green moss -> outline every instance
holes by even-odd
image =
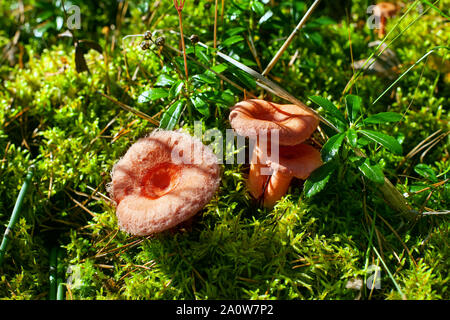
[[[107,188],[112,167],[134,141],[150,132],[155,126],[132,112],[128,112],[99,94],[104,93],[150,116],[158,118],[175,100],[189,97],[184,87],[178,94],[172,88],[169,98],[139,103],[140,95],[154,86],[159,75],[164,74],[176,80],[183,79],[176,67],[184,69],[182,59],[173,59],[164,51],[163,67],[156,51],[141,51],[135,38],[112,43],[112,30],[106,37],[100,28],[116,23],[117,9],[98,0],[96,4],[82,5],[82,12],[96,12],[103,7],[103,14],[83,14],[83,28],[76,33],[80,38],[97,39],[108,59],[92,50],[84,54],[91,73],[76,73],[72,39],[57,39],[58,30],[49,29],[40,39],[33,38],[33,18],[43,12],[41,7],[25,12],[25,18],[30,24],[23,31],[23,66],[2,64],[0,70],[0,232],[4,231],[29,166],[35,163],[36,172],[1,270],[0,299],[47,299],[49,289],[49,249],[55,245],[64,248],[65,254],[60,263],[68,284],[66,299],[355,299],[398,299],[402,297],[394,281],[408,299],[448,299],[449,224],[447,215],[428,215],[414,225],[409,224],[386,205],[370,182],[354,172],[348,162],[343,164],[322,191],[312,198],[305,198],[302,182],[295,180],[286,196],[271,210],[261,208],[246,191],[247,165],[223,165],[221,186],[217,194],[192,223],[179,230],[144,238],[132,237],[118,230],[114,207],[108,198]],[[403,157],[434,132],[448,133],[448,70],[436,66],[447,51],[441,50],[410,72],[376,104],[371,103],[394,81],[371,75],[361,76],[351,91],[364,98],[363,113],[369,115],[390,110],[405,115],[397,125],[375,125],[367,128],[392,135],[403,145],[403,155],[395,155],[370,143],[363,148],[418,211],[448,211],[450,190],[447,182],[449,162],[448,156],[449,136],[444,136],[425,154],[426,148],[408,158]],[[366,45],[374,37],[365,24],[365,1],[353,1],[352,15],[339,21],[318,20],[300,33],[271,72],[284,88],[309,105],[308,97],[314,95],[327,97],[343,109],[342,93],[352,75],[349,36],[354,60],[367,58],[372,52]],[[219,26],[219,44],[233,33],[252,37],[262,67],[267,64],[297,23],[293,17],[302,15],[307,6],[292,7],[289,3],[273,8],[273,17],[258,26],[261,13],[251,9],[250,2],[242,0],[226,7],[223,27]],[[190,94],[201,94],[209,109],[209,117],[189,103],[175,126],[193,132],[193,120],[203,120],[203,130],[217,128],[225,133],[229,107],[242,98],[242,92],[192,63],[189,67],[191,78]],[[448,34],[438,12],[431,10],[391,45],[402,63],[396,78],[433,47],[448,43]],[[198,6],[186,5],[184,16],[185,34],[197,33],[203,43],[212,40],[213,11],[203,9],[204,0]],[[149,1],[129,2],[129,12],[114,35],[115,41],[128,34],[141,34],[147,28],[140,18],[148,11]],[[170,2],[162,2],[151,28],[160,30],[169,45],[177,47],[179,38],[166,29],[178,30],[178,19]],[[240,41],[222,51],[255,68],[259,68],[246,42]],[[381,287],[372,291],[363,284],[360,290],[347,289],[349,282],[371,278],[370,265],[381,265]],[[15,19],[0,20],[0,47],[4,47],[17,29]],[[243,79],[230,67],[221,73],[255,93],[251,79]],[[197,60],[213,67],[212,54],[195,46]],[[15,8],[12,1],[3,1],[0,7],[1,17],[10,17]],[[437,181],[415,169],[418,163],[425,164]],[[201,74],[213,78],[210,82],[197,78],[192,76]],[[298,57],[289,67],[289,61],[298,49]],[[389,21],[389,28],[395,27],[398,17]],[[192,44],[187,43],[190,56],[194,57]],[[60,9],[52,7],[52,15],[58,15]],[[313,20],[327,11],[316,11]],[[383,262],[394,276],[389,276]],[[224,62],[216,57],[216,64]]]

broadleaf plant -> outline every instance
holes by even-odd
[[[344,167],[350,166],[356,174],[361,174],[369,180],[377,184],[384,184],[384,174],[381,166],[362,154],[361,148],[369,148],[375,144],[377,148],[382,147],[396,155],[401,155],[403,150],[401,145],[394,137],[378,131],[366,128],[367,126],[380,125],[388,123],[397,122],[402,119],[402,115],[392,112],[384,112],[372,115],[365,116],[363,112],[363,99],[356,95],[349,94],[343,98],[345,107],[339,108],[331,101],[324,97],[318,96],[312,96],[308,98],[321,107],[325,113],[325,117],[328,121],[336,126],[340,131],[329,137],[328,141],[322,147],[321,154],[324,164],[314,172],[312,174],[305,183],[305,196],[310,197],[323,190],[333,174],[337,171],[342,173]]]

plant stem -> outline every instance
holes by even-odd
[[[188,81],[188,73],[187,62],[185,45],[183,33],[182,16],[181,11],[182,10],[178,11],[179,19],[180,30],[182,46],[184,61],[185,71],[186,81]]]
[[[17,199],[8,225],[5,231],[4,236],[2,242],[0,246],[0,267],[3,261],[4,255],[6,251],[7,245],[9,241],[10,233],[13,228],[19,217],[23,202],[29,185],[33,176],[33,167],[31,167],[26,177]]]
[[[217,28],[218,10],[218,0],[215,0],[215,9],[214,26],[214,42],[213,46],[215,50],[217,47]]]
[[[188,85],[188,73],[187,62],[185,46],[183,31],[182,15],[182,11],[184,6],[185,0],[180,0],[180,3],[178,3],[178,0],[174,0],[174,5],[177,11],[179,18],[179,23],[181,40],[183,52],[185,70],[186,82],[186,88],[189,92]]]

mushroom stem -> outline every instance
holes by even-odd
[[[272,175],[269,182],[264,195],[264,207],[273,207],[277,201],[281,199],[286,193],[288,189],[293,176],[284,174],[276,170]]]
[[[264,186],[267,180],[268,176],[262,174],[262,170],[265,168],[269,170],[268,166],[263,164],[259,150],[256,145],[253,151],[252,158],[250,165],[249,176],[247,182],[247,186],[252,196],[257,199],[262,195],[264,190]]]
[[[385,31],[387,20],[385,16],[381,16],[380,21],[380,26],[378,32],[378,36],[380,39],[384,37],[385,35]]]
[[[267,166],[265,166],[257,164],[251,164],[250,167],[249,175],[247,183],[247,186],[252,196],[257,199],[263,194],[263,189],[268,176],[262,175],[261,173],[261,169]]]

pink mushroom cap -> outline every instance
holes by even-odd
[[[270,157],[266,158],[266,165],[270,166],[272,170],[277,171],[283,174],[301,179],[307,179],[313,171],[320,167],[323,163],[322,162],[320,151],[308,144],[299,144],[294,146],[280,146],[279,153],[279,157],[278,161],[272,161]]]
[[[376,4],[375,9],[375,14],[378,16],[383,16],[387,18],[393,17],[396,13],[397,11],[397,7],[394,3],[386,2],[380,2]]]
[[[210,148],[204,145],[200,140],[180,131],[155,130],[147,137],[140,139],[131,146],[123,157],[117,162],[112,171],[112,181],[110,185],[110,193],[117,206],[116,213],[120,229],[134,235],[143,236],[167,230],[192,217],[210,201],[218,188],[220,180],[220,171],[217,158]]]
[[[280,145],[295,145],[307,140],[316,129],[319,123],[318,118],[313,114],[293,104],[279,104],[263,100],[255,99],[240,102],[233,107],[230,113],[229,118],[232,128],[240,135],[255,138],[262,132],[266,132],[269,140],[273,130],[279,130],[279,141]]]

